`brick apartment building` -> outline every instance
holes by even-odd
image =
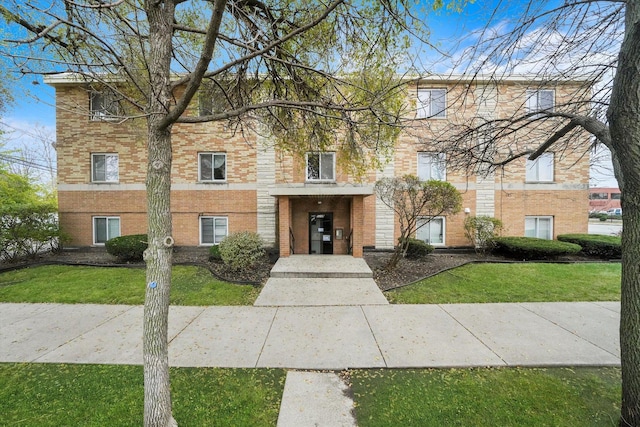
[[[505,235],[532,236],[550,239],[562,233],[587,233],[589,202],[589,159],[576,153],[546,153],[534,162],[521,158],[494,174],[471,176],[448,168],[446,154],[424,145],[430,132],[443,132],[452,123],[479,116],[489,119],[507,117],[519,109],[547,108],[585,86],[585,82],[562,82],[546,87],[524,77],[512,77],[498,83],[475,81],[464,89],[460,82],[433,76],[406,90],[418,118],[425,117],[420,139],[409,131],[399,136],[393,157],[382,170],[370,172],[358,183],[337,164],[335,152],[310,152],[301,158],[278,151],[264,135],[235,134],[220,123],[176,124],[173,129],[172,205],[174,238],[177,246],[204,246],[217,244],[228,234],[244,230],[257,231],[268,245],[277,246],[282,257],[294,254],[349,254],[361,256],[365,248],[391,249],[399,237],[399,227],[392,211],[377,199],[373,190],[375,181],[383,177],[414,174],[426,179],[444,179],[457,187],[463,196],[463,212],[436,219],[419,230],[417,237],[439,247],[470,246],[464,235],[463,222],[466,215],[489,215],[503,220]],[[99,246],[112,237],[146,232],[146,130],[144,120],[110,121],[111,106],[102,94],[93,92],[69,75],[48,76],[47,83],[55,87],[57,108],[57,143],[59,216],[61,225],[77,246]],[[531,148],[541,141],[531,134]],[[197,104],[186,114],[198,114]]]

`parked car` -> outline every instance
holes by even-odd
[[[611,216],[621,216],[622,214],[622,209],[620,208],[611,208],[613,209],[609,209],[606,213]]]

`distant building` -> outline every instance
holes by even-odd
[[[590,188],[589,199],[589,208],[590,212],[601,212],[613,209],[621,208],[621,194],[620,189],[616,187],[617,188]]]

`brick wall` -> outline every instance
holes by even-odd
[[[221,123],[177,124],[173,129],[172,206],[174,214],[174,237],[177,245],[197,245],[199,241],[199,215],[229,216],[229,231],[274,229],[269,241],[280,240],[281,253],[287,254],[289,219],[308,230],[308,213],[312,207],[284,196],[277,198],[269,195],[268,186],[305,183],[305,158],[276,149],[264,150],[261,143],[271,143],[249,132],[236,132]],[[143,120],[129,120],[121,123],[90,121],[88,92],[79,86],[59,85],[57,91],[57,143],[60,216],[62,225],[73,238],[72,244],[89,246],[92,242],[92,217],[96,215],[120,215],[122,234],[146,233],[146,206],[144,185],[146,173],[146,126]],[[470,215],[491,213],[505,222],[505,234],[523,235],[525,215],[541,215],[554,217],[554,233],[587,232],[589,157],[568,147],[552,147],[555,154],[554,182],[533,184],[525,182],[525,159],[516,161],[488,177],[481,177],[448,168],[447,179],[463,193],[463,208],[469,208]],[[447,101],[450,109],[446,119],[434,119],[417,122],[399,137],[393,158],[386,168],[386,175],[417,174],[417,153],[421,151],[439,151],[429,142],[451,131],[452,125],[462,123],[479,114],[487,118],[507,118],[524,108],[526,84],[512,82],[486,87],[448,84],[444,81],[421,84],[425,88],[448,88]],[[345,239],[356,222],[362,224],[358,238],[361,245],[373,246],[382,242],[395,242],[399,234],[398,226],[375,214],[383,209],[374,195],[358,199],[345,197],[336,206],[336,226],[344,218]],[[221,184],[198,183],[198,152],[222,152],[227,154],[227,181]],[[117,153],[119,157],[119,184],[91,183],[91,153]],[[446,245],[451,246],[467,245],[462,226],[466,214],[462,212],[446,218]],[[516,148],[536,148],[549,131],[543,127],[529,133],[526,138],[511,141]],[[580,84],[555,86],[557,104],[585,88]],[[347,183],[356,181],[338,162],[337,183]],[[372,185],[377,178],[375,170],[367,170],[362,181]],[[416,89],[407,88],[410,105],[416,106]],[[576,144],[588,145],[588,136],[576,139]],[[309,243],[296,237],[297,250]],[[381,232],[385,228],[396,231],[392,237]],[[341,243],[336,242],[336,248],[342,251]]]

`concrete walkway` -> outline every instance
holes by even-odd
[[[348,368],[367,368],[501,366],[618,365],[620,361],[618,335],[619,303],[615,302],[588,303],[551,303],[336,306],[301,307],[170,307],[169,354],[172,366],[267,367],[314,370],[340,370]],[[39,304],[0,304],[0,362],[54,362],[75,363],[142,364],[141,336],[143,311],[142,306]]]
[[[344,256],[296,255],[279,259],[274,266],[268,280],[254,304],[256,306],[334,306],[357,305],[388,305],[388,301],[373,279],[372,271],[363,259]]]

